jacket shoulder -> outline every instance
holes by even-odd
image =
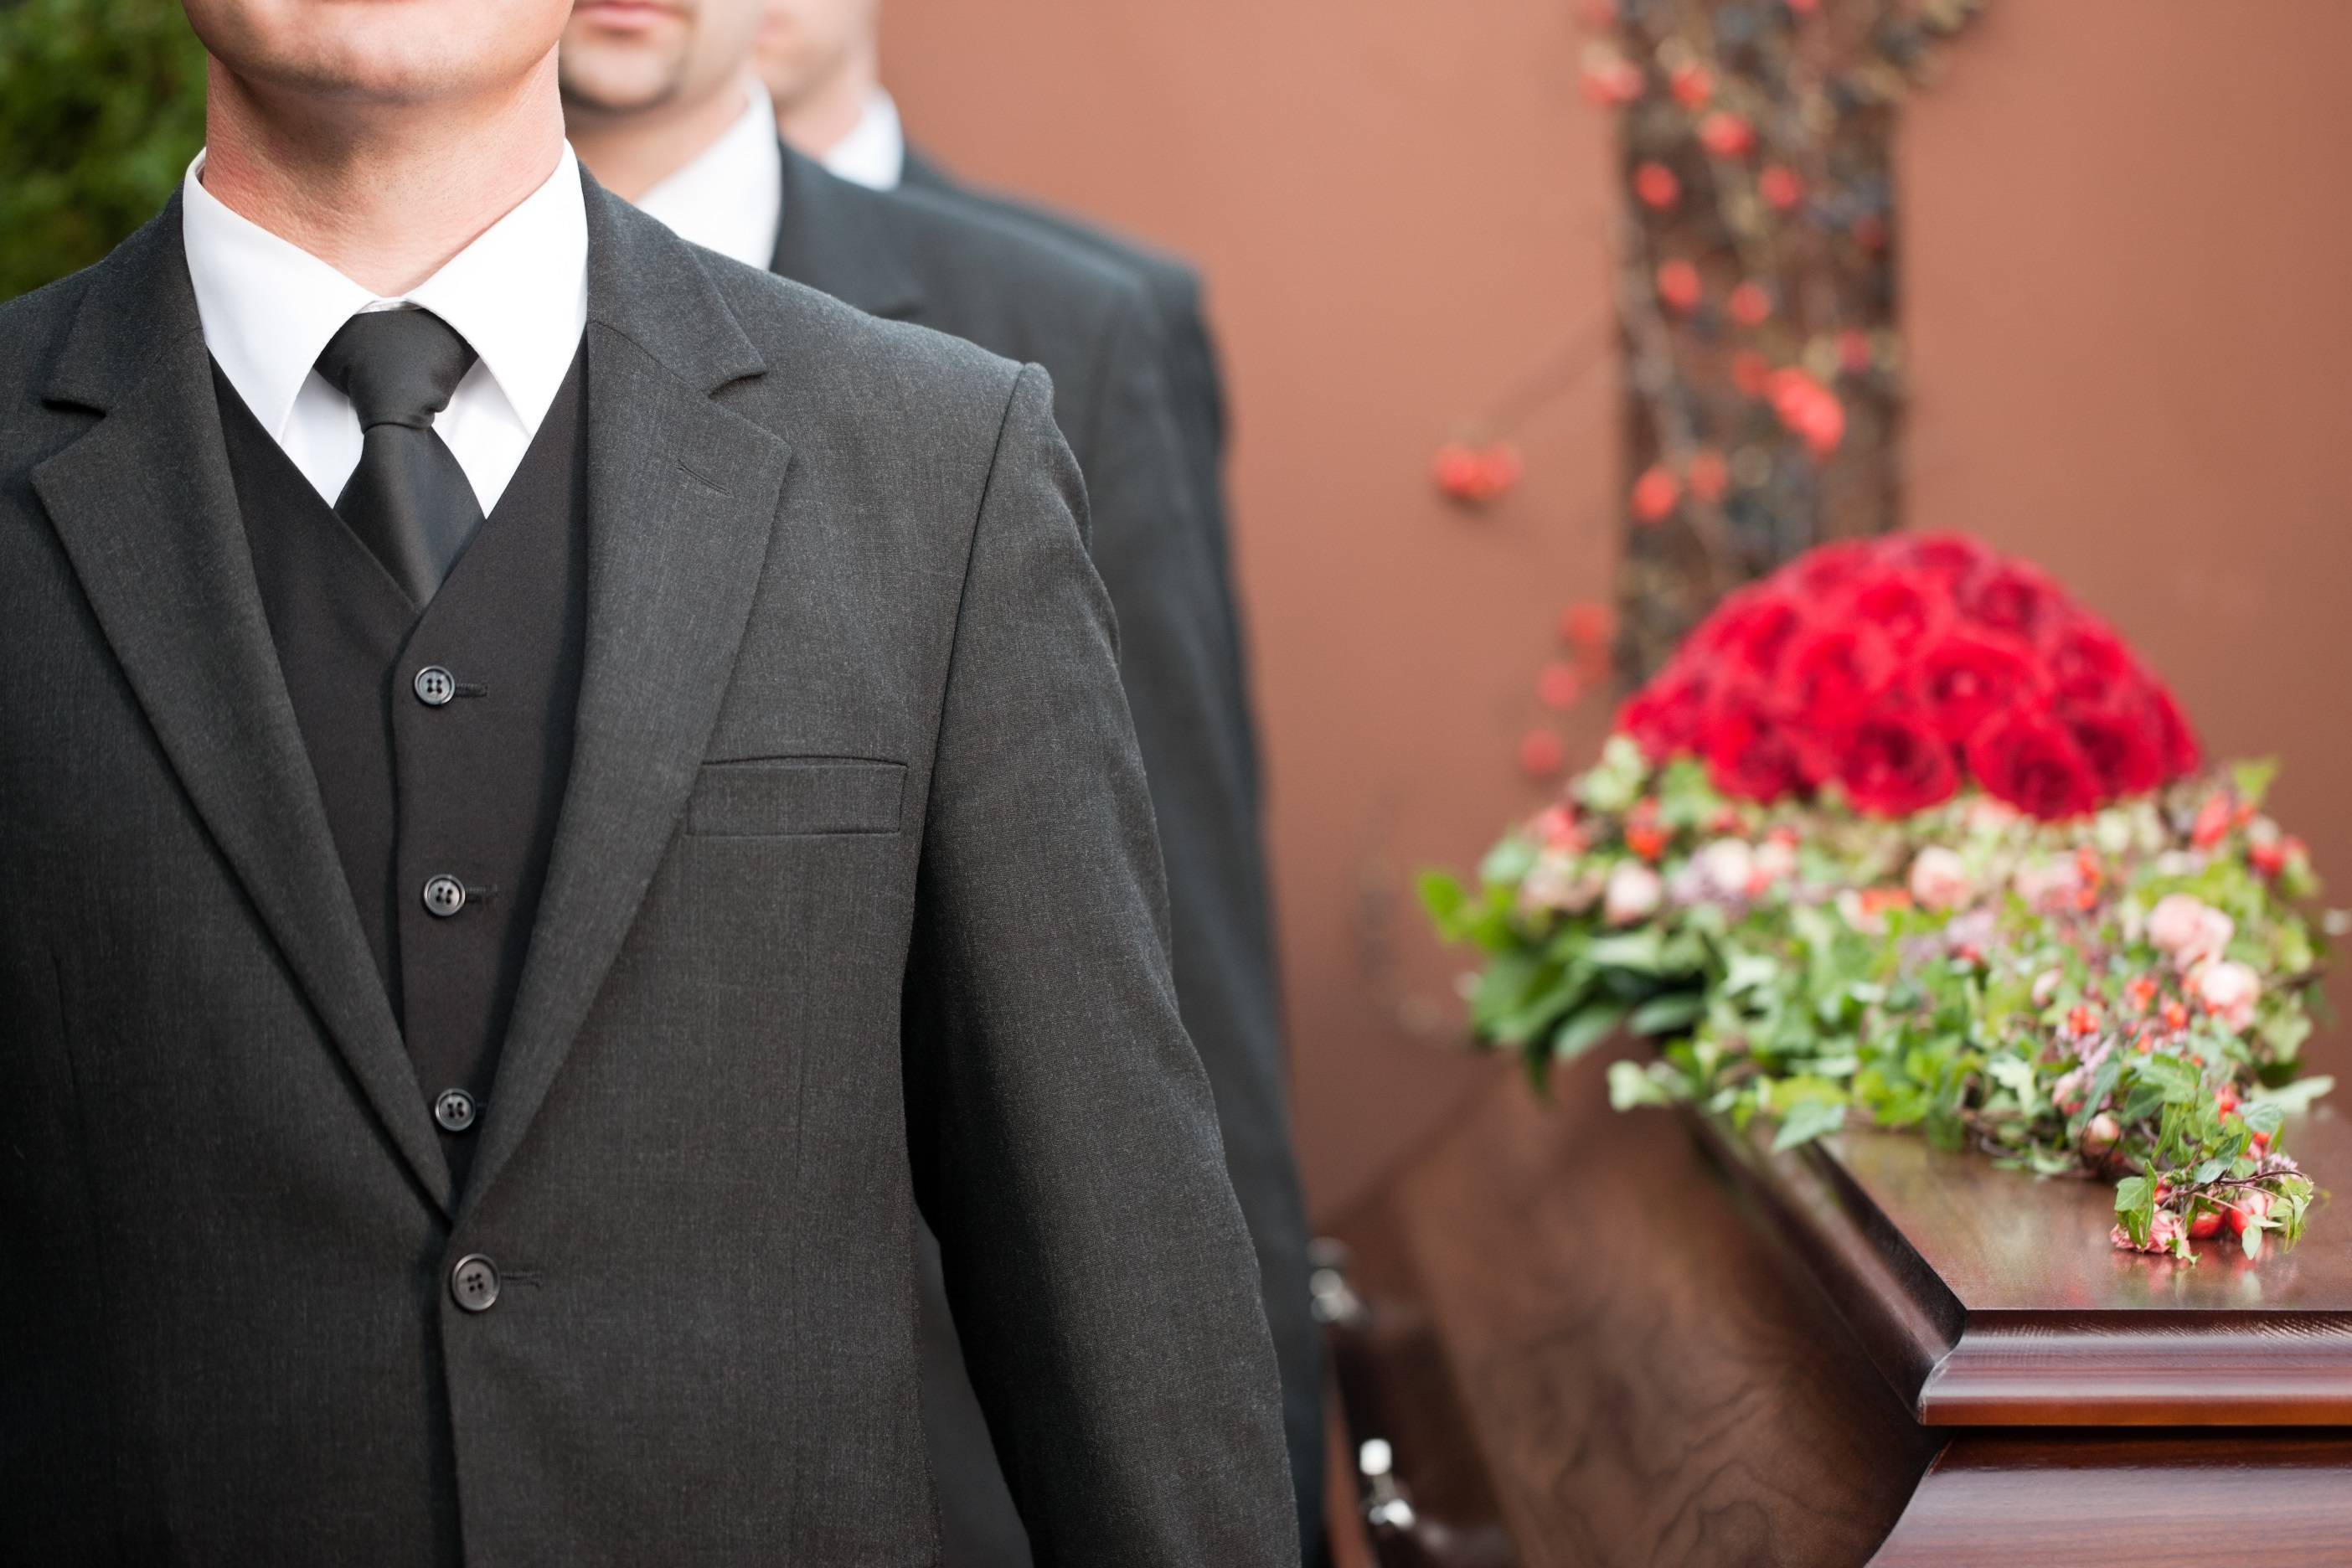
[[[87,293],[95,268],[88,268],[0,304],[0,384],[12,403],[37,395]]]
[[[1022,357],[1045,359],[1068,340],[1090,340],[1149,317],[1154,304],[1141,277],[1116,261],[1010,216],[930,190],[905,188],[888,193],[861,193],[887,205],[898,236],[898,251],[919,266],[942,321],[983,321],[1001,313]]]
[[[1200,315],[1202,289],[1200,272],[1190,261],[1170,251],[1040,202],[952,181],[926,165],[923,181],[905,187],[936,200],[951,203],[1051,238],[1066,247],[1126,271],[1139,280],[1159,310],[1172,320]]]
[[[706,252],[700,259],[737,322],[772,367],[766,379],[797,386],[819,399],[854,390],[866,398],[883,393],[907,400],[909,417],[966,408],[1002,412],[1021,366],[1013,361],[946,333],[869,315],[819,290]]]

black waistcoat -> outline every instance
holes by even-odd
[[[349,885],[454,1173],[462,1181],[520,980],[569,770],[585,623],[585,378],[583,348],[499,501],[422,616],[215,372],[223,426],[254,566],[278,655]]]

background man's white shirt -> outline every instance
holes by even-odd
[[[744,110],[720,136],[685,164],[645,192],[635,204],[688,241],[765,271],[772,266],[781,225],[782,158],[772,98],[755,75],[746,72]]]
[[[893,98],[878,86],[867,101],[856,126],[820,160],[830,174],[877,190],[894,190],[902,181],[905,154],[903,129]]]
[[[360,458],[363,435],[349,399],[314,370],[318,356],[348,319],[365,310],[413,306],[430,310],[462,335],[479,356],[433,425],[465,472],[485,514],[494,508],[527,450],[577,353],[586,318],[586,218],[579,167],[567,143],[548,180],[416,288],[397,298],[381,298],[317,258],[237,214],[204,188],[200,152],[184,180],[182,216],[186,258],[207,349],[248,409],[329,504],[335,502]]]

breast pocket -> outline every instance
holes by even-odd
[[[906,769],[900,762],[790,756],[703,764],[688,804],[686,828],[691,836],[727,837],[892,834],[899,831]]]

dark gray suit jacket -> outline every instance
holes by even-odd
[[[1038,231],[1131,275],[1143,285],[1157,321],[1167,387],[1223,587],[1223,607],[1234,668],[1242,681],[1232,707],[1239,727],[1235,742],[1248,755],[1253,788],[1260,778],[1255,731],[1247,694],[1246,630],[1234,599],[1223,478],[1227,425],[1222,371],[1203,308],[1202,281],[1196,269],[1183,259],[1054,208],[1001,192],[979,189],[958,179],[922,151],[910,145],[905,150],[901,188],[940,198]]]
[[[1322,1435],[1318,1339],[1309,1313],[1305,1206],[1289,1139],[1279,1008],[1246,705],[1231,629],[1232,596],[1213,510],[1203,494],[1164,373],[1171,361],[1154,297],[1132,270],[967,205],[916,192],[880,194],[836,178],[787,149],[777,270],[876,313],[937,328],[1053,373],[1056,412],[1085,476],[1097,562],[1118,617],[1123,682],[1131,704],[1168,871],[1178,1005],[1215,1091],[1229,1173],[1255,1245],[1283,1387],[1291,1464],[1309,1535],[1319,1522]],[[1019,1560],[1014,1527],[987,1521],[990,1478],[962,1473],[987,1459],[976,1420],[956,1421],[953,1389],[934,1386],[935,1460],[949,1505],[950,1539],[987,1568]]]
[[[973,1373],[1044,1563],[1277,1565],[1296,1555],[1273,1363],[1205,1080],[1174,1006],[1160,863],[1103,594],[1075,523],[1082,490],[1040,374],[694,250],[590,184],[589,618],[575,758],[517,1005],[464,1192],[453,1187],[345,887],[247,557],[173,205],[99,267],[0,309],[0,1541],[26,1562],[920,1564],[937,1556],[916,1389],[913,1230],[919,1200],[947,1248]],[[495,1259],[504,1289],[488,1312],[458,1310],[449,1274],[465,1254]]]

